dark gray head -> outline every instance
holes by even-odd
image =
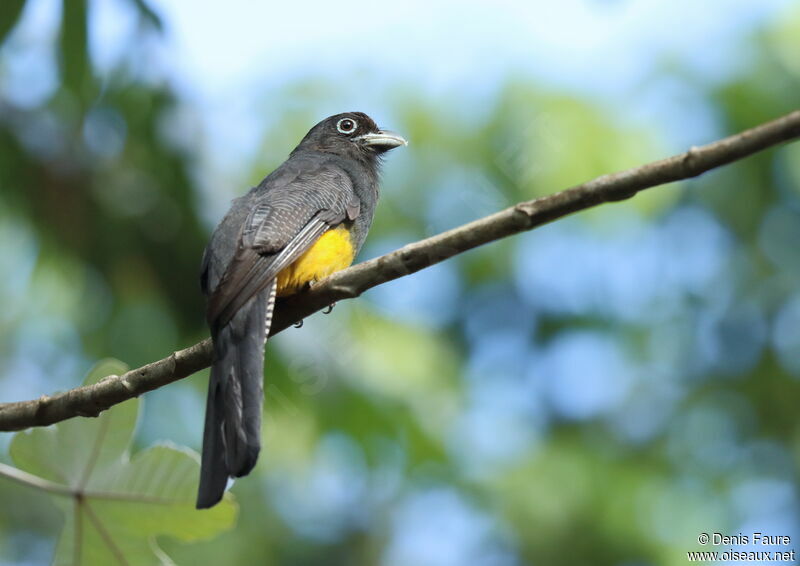
[[[389,150],[402,145],[407,145],[407,141],[399,134],[386,130],[381,130],[369,116],[360,112],[348,112],[329,117],[315,125],[306,135],[294,151],[307,150],[329,153],[362,161],[373,161],[382,154]]]

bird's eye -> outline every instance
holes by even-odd
[[[355,120],[348,118],[343,118],[337,122],[337,129],[340,133],[347,134],[352,134],[357,128],[357,123]]]

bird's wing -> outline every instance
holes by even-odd
[[[208,308],[208,321],[216,325],[225,325],[243,305],[272,281],[280,271],[289,265],[301,255],[329,228],[358,215],[359,206],[350,177],[341,169],[330,163],[317,163],[305,161],[295,165],[302,173],[278,175],[257,190],[250,212],[242,226],[236,251],[215,288],[211,291]]]

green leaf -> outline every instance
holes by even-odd
[[[8,34],[15,26],[23,10],[25,4],[25,0],[3,0],[0,4],[0,45],[2,44]]]
[[[62,16],[60,41],[61,66],[63,82],[76,93],[80,93],[89,70],[88,41],[88,17],[87,0],[63,0],[62,7]]]
[[[134,399],[116,406],[94,419],[72,419],[50,428],[41,428],[15,434],[10,449],[12,460],[20,469],[45,481],[38,485],[34,481],[22,482],[51,492],[66,516],[65,526],[56,549],[55,564],[172,564],[171,560],[158,548],[154,537],[165,534],[187,542],[212,537],[234,525],[238,509],[230,495],[209,511],[196,511],[194,505],[199,469],[199,456],[188,450],[160,444],[132,456],[129,450],[141,401]],[[86,384],[94,383],[104,376],[122,373],[128,368],[118,360],[104,360],[87,375]]]
[[[65,421],[53,428],[38,428],[15,435],[11,444],[11,455],[18,467],[42,478],[79,490],[90,480],[95,470],[104,468],[117,460],[131,442],[139,408],[139,399],[133,399],[103,413],[96,419],[86,419],[76,418]],[[102,360],[92,369],[85,380],[84,385],[95,383],[105,376],[124,373],[127,369],[126,365],[116,360]]]

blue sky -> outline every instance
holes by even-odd
[[[664,64],[688,70],[694,80],[715,82],[745,69],[749,58],[741,39],[790,8],[791,0],[710,0],[702,3],[689,0],[563,0],[559,2],[504,0],[492,2],[406,0],[402,2],[268,2],[253,0],[228,0],[224,2],[193,2],[189,0],[163,0],[151,2],[166,24],[166,35],[145,48],[137,44],[136,67],[141,74],[172,81],[202,113],[213,153],[225,160],[254,149],[270,120],[263,107],[264,94],[302,79],[336,84],[339,91],[319,113],[320,117],[346,109],[364,108],[385,121],[391,118],[387,101],[393,89],[410,86],[419,97],[448,98],[477,106],[512,77],[530,78],[543,86],[567,90],[609,102],[612,107],[624,106],[633,118],[682,98],[680,85],[662,79]],[[92,4],[91,46],[93,59],[103,68],[130,54],[136,23],[128,0],[103,0]],[[52,66],[32,55],[20,59],[16,75],[24,74],[26,81],[8,80],[22,90],[16,98],[34,103],[55,86]],[[30,0],[18,37],[34,39],[56,32],[60,6],[58,0]],[[672,107],[661,115],[675,116]],[[40,96],[30,96],[38,88]]]
[[[481,106],[511,78],[529,79],[542,86],[592,97],[633,122],[682,124],[681,128],[667,128],[677,148],[715,137],[712,113],[681,80],[663,75],[664,66],[686,69],[693,82],[724,80],[746,68],[749,56],[740,40],[789,8],[790,0],[635,0],[565,0],[557,2],[508,0],[494,2],[405,0],[401,2],[298,2],[161,0],[152,4],[164,18],[167,34],[138,65],[142,74],[160,67],[204,119],[193,129],[205,133],[204,177],[218,187],[220,182],[247,182],[240,178],[242,163],[250,163],[277,114],[296,106],[313,105],[312,114],[320,117],[353,108],[369,112],[385,125],[393,125],[392,96],[397,89],[409,89],[421,99],[453,100],[456,108],[480,114]],[[127,56],[133,30],[129,3],[124,0],[97,1],[92,32],[94,58],[102,64]],[[269,97],[286,85],[306,80],[319,85],[336,85],[336,93],[287,101]],[[42,6],[56,4],[50,0],[37,0]],[[212,198],[211,210],[220,207]]]
[[[653,62],[669,58],[682,61],[709,78],[737,71],[748,54],[732,57],[728,47],[788,2],[784,0],[714,0],[700,3],[690,0],[566,0],[559,2],[504,0],[496,2],[440,1],[373,2],[362,0],[343,3],[303,2],[268,3],[249,0],[229,0],[223,3],[199,3],[186,0],[162,0],[156,4],[168,23],[168,42],[178,71],[193,85],[212,98],[261,81],[281,81],[310,74],[332,78],[358,70],[382,80],[411,79],[421,88],[431,92],[456,88],[475,90],[511,73],[529,74],[555,84],[608,92],[622,91],[647,75]]]

